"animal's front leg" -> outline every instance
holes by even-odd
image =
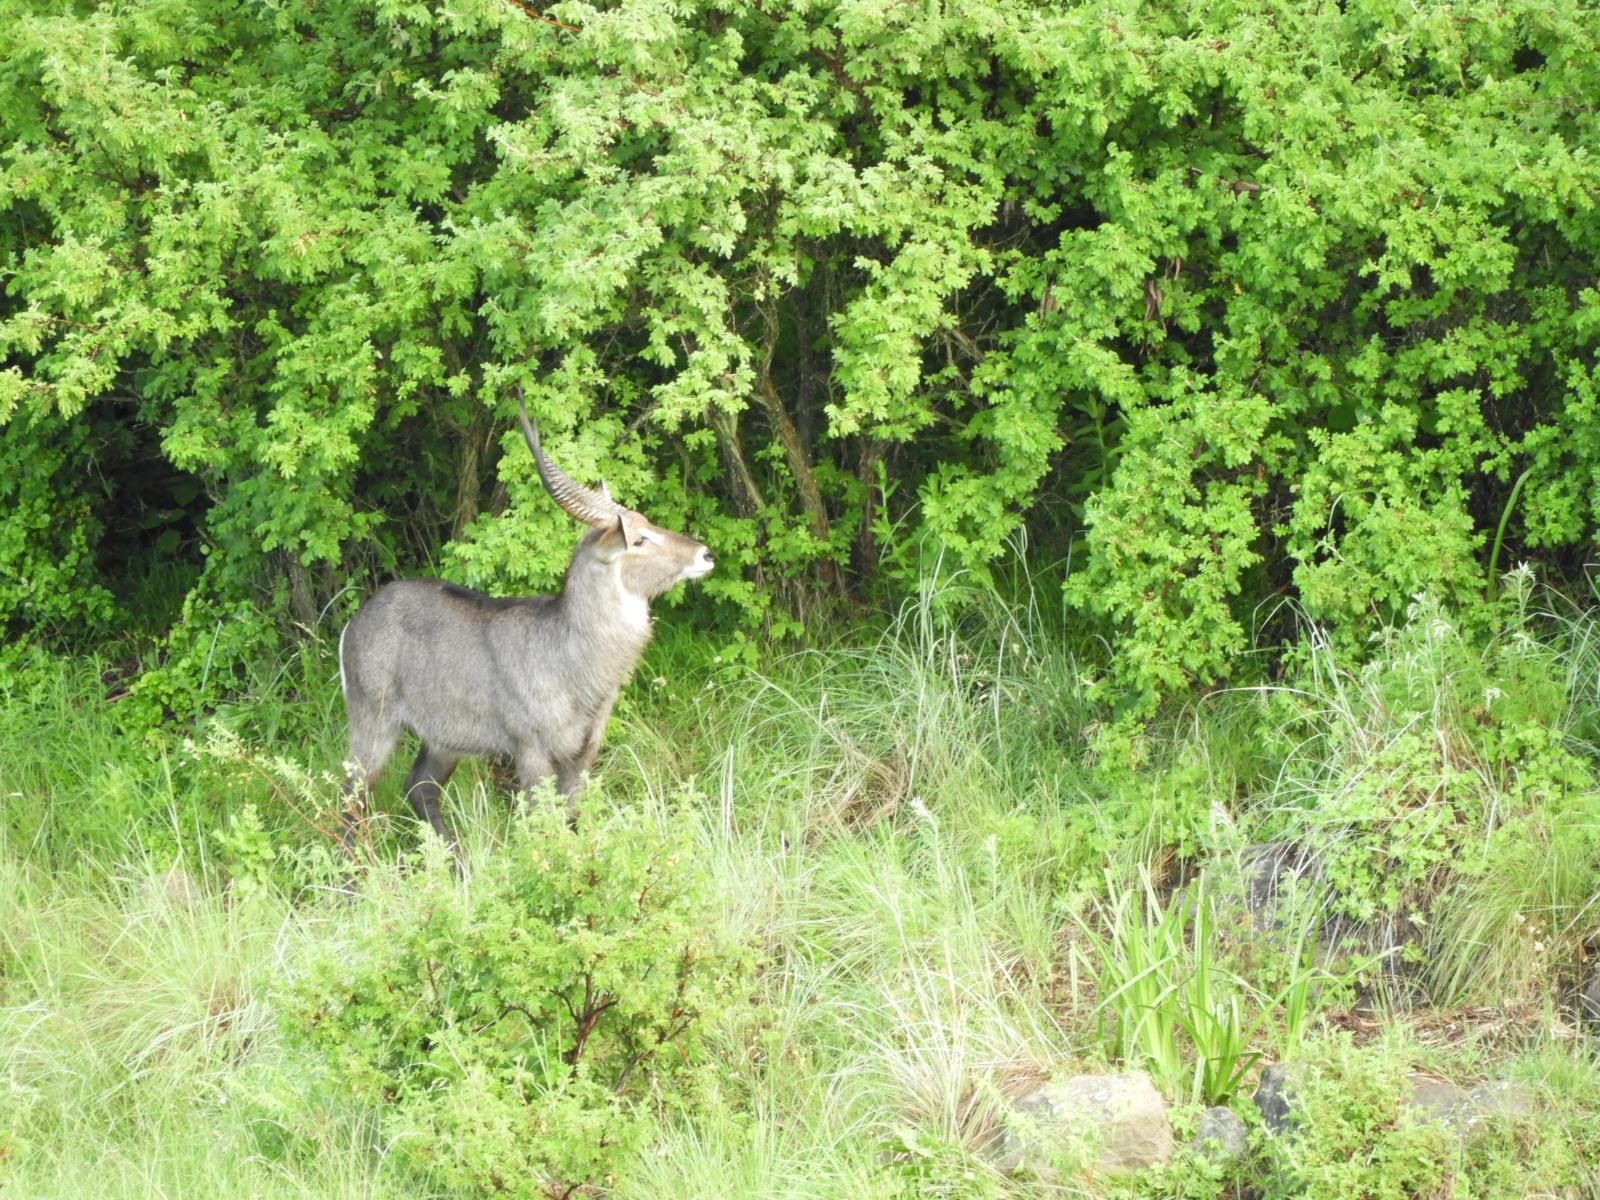
[[[570,760],[558,764],[556,773],[557,791],[570,802],[584,786],[584,766],[580,760]]]
[[[569,826],[576,827],[578,812],[576,797],[585,785],[587,773],[594,763],[600,747],[610,709],[609,704],[599,716],[577,756],[557,763],[557,786],[562,795],[566,797]]]
[[[571,760],[557,764],[557,789],[566,800],[566,814],[569,827],[576,829],[578,814],[576,796],[583,789],[585,765],[580,760]]]
[[[516,758],[516,769],[520,786],[524,794],[523,804],[527,803],[526,796],[545,780],[555,776],[558,789],[568,797],[568,812],[569,824],[574,821],[574,811],[567,788],[567,771],[558,767],[547,754],[537,750],[528,750],[518,754]]]

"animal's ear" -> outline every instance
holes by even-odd
[[[614,524],[603,529],[598,540],[598,544],[601,561],[608,563],[614,561],[627,551],[631,541],[628,517],[624,514],[618,514]]]
[[[607,502],[615,502],[607,484],[602,480],[599,485],[599,493]]]

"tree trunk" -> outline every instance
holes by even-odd
[[[783,446],[813,533],[825,545],[830,535],[827,512],[803,442],[778,392],[771,373],[779,329],[776,305],[768,303],[762,310],[768,326],[768,335],[760,371],[759,392],[770,420]],[[818,560],[818,575],[828,587],[837,592],[841,584],[836,562],[825,556]]]
[[[283,555],[290,584],[290,605],[295,621],[308,631],[314,629],[319,615],[313,584],[310,572],[295,553],[285,550]]]
[[[875,529],[875,517],[883,499],[878,486],[877,465],[882,455],[882,442],[878,439],[864,435],[858,466],[858,477],[865,491],[860,524],[855,541],[853,557],[858,577],[869,583],[876,578],[878,557]]]
[[[754,477],[739,437],[737,415],[713,406],[710,413],[710,422],[715,432],[725,468],[733,480],[733,501],[736,512],[743,518],[754,518],[765,506],[765,500]]]
[[[479,516],[480,506],[481,466],[483,449],[480,422],[474,418],[460,434],[460,451],[457,464],[457,484],[451,538],[459,539],[467,527]]]

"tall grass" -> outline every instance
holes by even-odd
[[[1208,854],[1276,837],[1305,838],[1336,866],[1416,832],[1425,847],[1430,812],[1483,813],[1512,872],[1455,870],[1423,942],[1436,997],[1478,997],[1486,986],[1532,995],[1536,974],[1501,945],[1509,928],[1550,930],[1546,975],[1567,968],[1594,918],[1590,843],[1557,820],[1584,811],[1582,786],[1557,796],[1555,769],[1592,770],[1582,733],[1600,701],[1591,688],[1600,642],[1586,618],[1532,624],[1488,646],[1430,625],[1375,648],[1369,663],[1346,663],[1313,639],[1292,685],[1216,697],[1153,729],[1138,772],[1107,770],[1093,758],[1095,647],[1072,643],[1046,607],[1005,603],[956,579],[930,589],[875,633],[749,665],[722,663],[670,631],[657,641],[619,709],[585,806],[663,807],[689,787],[703,796],[692,847],[716,877],[723,923],[762,955],[757,1003],[717,1030],[709,1102],[694,1112],[662,1110],[651,1146],[604,1187],[614,1197],[1047,1196],[1091,1187],[1074,1180],[999,1176],[989,1159],[1011,1099],[1049,1074],[1148,1065],[1179,1104],[1244,1095],[1255,1055],[1286,1056],[1319,1038],[1323,1004],[1292,926],[1241,933],[1226,872],[1207,867],[1206,899],[1194,881]],[[353,898],[333,887],[326,849],[343,745],[336,674],[327,646],[312,640],[259,670],[250,693],[195,725],[151,733],[125,729],[96,662],[63,659],[0,681],[0,890],[11,902],[0,928],[0,1194],[34,1197],[431,1195],[378,1141],[369,1098],[320,1089],[278,1026],[275,998],[314,953],[342,945],[381,906],[359,899],[407,886],[403,857],[423,838],[398,795],[399,765],[376,799],[382,819]],[[1581,1112],[1600,1113],[1592,1087],[1554,1063],[1553,1032],[1523,1029],[1530,1056],[1509,1069],[1483,1047],[1426,1064],[1471,1078],[1519,1069]],[[447,801],[472,861],[497,853],[508,781],[476,764],[453,780]],[[1578,1146],[1578,1118],[1528,1144]],[[1504,740],[1502,728],[1548,728],[1542,747]],[[1130,1036],[1100,1037],[1110,1012]],[[1492,686],[1488,726],[1473,715]],[[1182,1195],[1210,1195],[1193,1176]]]
[[[246,1102],[252,1073],[282,1060],[269,997],[302,948],[322,935],[320,918],[279,898],[236,904],[212,880],[146,863],[82,860],[71,870],[45,876],[5,849],[9,918],[0,929],[0,1080],[8,1099],[0,1130],[7,1161],[0,1163],[0,1191],[41,1200],[48,1197],[367,1196],[387,1194],[372,1183],[372,1150],[356,1118],[330,1124],[315,1151],[290,1172],[263,1155],[257,1117]]]

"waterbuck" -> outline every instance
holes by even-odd
[[[349,722],[349,753],[342,840],[350,850],[372,784],[407,729],[420,738],[420,751],[406,781],[406,796],[419,819],[425,819],[459,856],[458,842],[440,812],[441,790],[462,757],[479,755],[509,758],[524,789],[552,775],[573,816],[573,799],[598,751],[612,707],[653,634],[649,602],[681,581],[702,577],[713,569],[714,558],[705,544],[651,524],[644,516],[572,480],[547,457],[519,394],[521,425],[546,491],[567,513],[591,527],[578,543],[559,595],[500,599],[436,579],[387,583],[355,613],[339,638],[340,675]]]

